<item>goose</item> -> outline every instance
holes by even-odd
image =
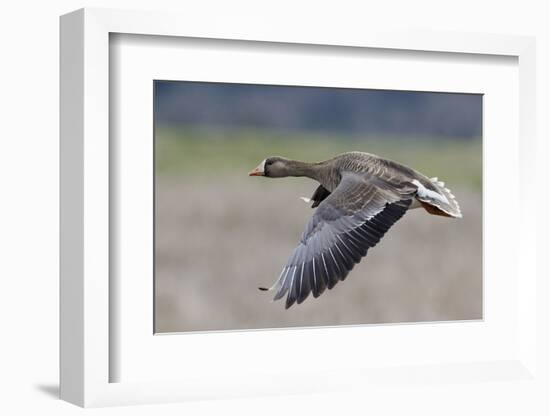
[[[328,160],[316,163],[309,163],[277,156],[264,159],[249,175],[269,178],[298,177],[308,177],[319,183],[311,198],[301,198],[316,209],[303,232],[299,244],[292,253],[273,286],[261,290],[274,291],[274,302],[286,296],[285,309],[290,308],[294,303],[301,304],[311,293],[315,299],[327,289],[332,289],[339,281],[343,281],[356,264],[366,255],[368,250],[376,245],[394,223],[398,221],[408,210],[422,207],[430,214],[453,218],[462,218],[459,205],[451,191],[437,178],[429,178],[415,170],[391,160],[367,153],[354,151],[338,155]]]

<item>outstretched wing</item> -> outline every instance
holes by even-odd
[[[300,244],[296,247],[282,271],[280,277],[271,289],[276,291],[274,300],[278,300],[287,294],[286,309],[296,302],[300,305],[307,297],[311,291],[316,298],[327,288],[331,289],[340,280],[344,280],[349,272],[367,253],[368,249],[375,246],[391,226],[403,216],[411,203],[417,188],[410,183],[395,185],[368,174],[346,173],[337,188],[323,200],[308,223],[301,238]]]

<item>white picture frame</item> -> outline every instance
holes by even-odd
[[[457,378],[473,382],[489,378],[522,381],[536,376],[535,233],[537,220],[533,215],[521,215],[513,250],[517,258],[517,270],[512,271],[517,280],[516,308],[513,317],[517,322],[510,341],[515,345],[493,360],[487,358],[453,361],[443,355],[438,364],[419,360],[389,365],[351,368],[345,365],[322,368],[332,377],[322,377],[312,369],[302,371],[272,370],[245,379],[229,367],[218,374],[196,372],[187,378],[181,376],[181,369],[172,377],[151,377],[146,381],[121,379],[113,370],[123,357],[118,356],[123,350],[112,347],[121,329],[112,318],[117,309],[115,293],[121,289],[110,280],[115,262],[109,249],[113,223],[111,201],[118,197],[110,175],[117,169],[110,154],[110,73],[109,68],[110,34],[119,34],[210,39],[272,43],[326,46],[333,48],[362,48],[419,51],[448,54],[495,55],[517,58],[519,92],[518,99],[519,149],[517,178],[513,177],[519,213],[527,214],[534,197],[530,179],[534,170],[535,50],[534,39],[527,37],[479,34],[383,31],[371,29],[356,33],[330,33],[322,28],[304,33],[298,28],[243,21],[239,26],[221,19],[206,27],[183,16],[175,14],[95,9],[83,9],[61,17],[61,371],[61,398],[81,406],[99,406],[188,400],[196,398],[230,397],[337,390],[353,385],[410,382],[412,364],[415,380],[453,380]],[[289,332],[289,342],[303,342],[316,337],[334,338],[342,335],[332,328],[322,332]],[[427,327],[402,326],[395,331],[421,336]],[[209,338],[212,344],[239,337],[237,333],[221,333]],[[361,338],[362,327],[347,331],[346,343]],[[264,337],[281,336],[281,332],[264,331]],[[166,343],[167,337],[156,337],[158,342]],[[236,349],[241,340],[231,340]]]

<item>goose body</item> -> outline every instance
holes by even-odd
[[[356,264],[367,254],[368,249],[374,247],[394,223],[410,209],[422,207],[430,214],[456,218],[462,218],[460,208],[454,196],[444,183],[435,178],[430,178],[404,165],[365,152],[348,152],[322,162],[309,163],[277,157],[266,158],[248,175],[272,177],[303,176],[316,180],[319,184],[310,199],[303,198],[316,209],[303,232],[300,243],[294,250],[274,285],[269,289],[275,292],[274,301],[286,296],[286,309],[296,303],[300,304],[311,294],[315,297],[320,296],[326,288],[331,289],[339,281],[343,281]]]

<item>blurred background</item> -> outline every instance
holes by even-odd
[[[482,95],[467,94],[300,87],[169,81],[155,81],[155,297],[155,332],[173,332],[409,322],[481,319],[482,312]],[[350,150],[366,151],[407,165],[430,177],[437,176],[452,190],[461,206],[465,218],[457,220],[430,215],[421,209],[408,212],[352,271],[346,280],[316,299],[310,296],[303,304],[284,310],[284,300],[272,302],[273,292],[259,292],[258,286],[270,287],[275,281],[313,212],[299,197],[310,197],[318,184],[307,178],[275,179],[248,177],[247,173],[266,157],[277,155],[307,161],[321,161]]]

